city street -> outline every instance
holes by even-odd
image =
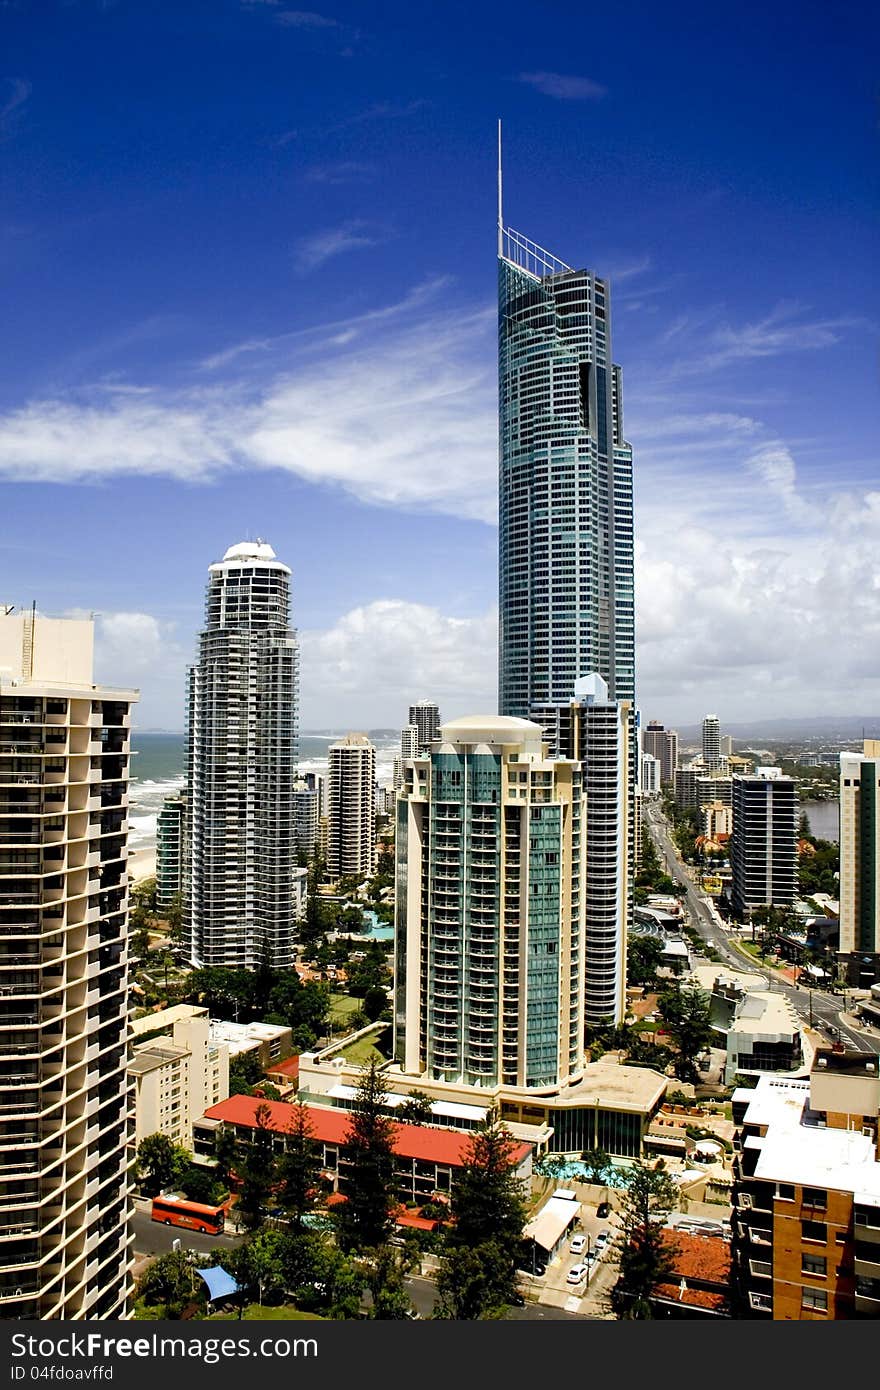
[[[132,1225],[135,1233],[134,1247],[136,1255],[152,1255],[164,1253],[171,1250],[175,1239],[180,1239],[180,1249],[193,1250],[199,1253],[210,1253],[220,1249],[229,1249],[241,1243],[241,1237],[226,1235],[217,1236],[207,1235],[175,1226],[165,1226],[162,1222],[152,1221],[148,1210],[137,1207]]]
[[[717,925],[686,867],[683,863],[670,836],[668,823],[659,806],[648,802],[646,821],[663,865],[667,873],[685,889],[687,906],[692,926],[708,944],[712,945],[726,963],[740,971],[762,977],[766,987],[785,995],[801,1019],[833,1041],[839,1041],[860,1051],[878,1052],[878,1040],[850,1024],[841,1024],[842,998],[822,991],[803,989],[791,984],[779,972],[768,966],[759,969],[755,961],[733,943],[725,930]]]

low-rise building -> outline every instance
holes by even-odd
[[[435,1193],[449,1194],[458,1172],[466,1161],[469,1145],[468,1135],[459,1131],[396,1122],[392,1123],[395,1158],[395,1184],[398,1196],[404,1201],[425,1202]],[[349,1164],[346,1144],[351,1121],[345,1110],[309,1104],[305,1106],[313,1142],[320,1152],[323,1172],[335,1190],[345,1194]],[[207,1110],[205,1120],[231,1129],[244,1139],[257,1127],[257,1107],[266,1106],[265,1123],[273,1133],[275,1150],[282,1153],[294,1111],[288,1103],[262,1101],[257,1097],[234,1096]],[[519,1141],[512,1151],[514,1176],[524,1181],[531,1179],[533,1150],[530,1143]]]
[[[735,1316],[795,1320],[880,1318],[880,1163],[878,1159],[878,1113],[880,1109],[880,1080],[877,1054],[824,1048],[817,1052],[808,1079],[762,1077],[754,1090],[737,1089],[733,1095],[733,1115],[739,1127],[735,1141],[733,1236]]]
[[[128,1072],[135,1080],[136,1112],[136,1144],[153,1133],[164,1133],[175,1143],[191,1151],[193,1146],[192,1125],[210,1107],[229,1095],[229,1050],[211,1039],[208,1009],[183,1005],[133,1021],[134,1038],[163,1029],[163,1018],[171,1030],[135,1043]]]
[[[644,1137],[665,1096],[668,1079],[647,1067],[624,1066],[613,1061],[585,1062],[577,1084],[535,1090],[502,1085],[480,1087],[438,1080],[423,1073],[409,1074],[393,1063],[382,1071],[386,1090],[406,1095],[417,1089],[442,1106],[481,1108],[496,1107],[513,1136],[528,1140],[538,1152],[581,1154],[586,1149],[602,1148],[613,1157],[636,1158],[644,1153]],[[357,1087],[360,1068],[329,1052],[324,1054],[303,1053],[300,1057],[300,1093],[316,1104],[338,1104],[338,1086]]]
[[[794,1072],[803,1061],[801,1030],[796,1013],[783,995],[762,989],[756,990],[729,976],[718,975],[713,983],[711,992],[710,1017],[713,1028],[723,1037],[726,1050],[724,1083],[729,1086],[737,1075]]]
[[[655,1288],[650,1300],[655,1318],[676,1319],[729,1318],[730,1301],[731,1250],[728,1241],[718,1236],[701,1235],[670,1230],[664,1239],[673,1264],[669,1278]]]

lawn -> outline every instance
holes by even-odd
[[[354,1065],[361,1066],[368,1062],[374,1056],[378,1062],[383,1063],[388,1060],[375,1046],[371,1037],[365,1037],[357,1040],[351,1044],[340,1049],[340,1055],[344,1055],[346,1059]]]
[[[335,1025],[345,1022],[348,1018],[362,1007],[363,1001],[350,995],[336,994],[331,994],[329,1011],[328,1016],[331,1022]]]
[[[306,1313],[288,1306],[271,1306],[256,1304],[249,1304],[243,1311],[242,1320],[262,1321],[267,1320],[325,1320],[318,1315]],[[238,1320],[238,1310],[213,1313],[208,1320]]]

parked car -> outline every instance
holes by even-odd
[[[572,1254],[580,1254],[586,1249],[586,1236],[582,1234],[576,1234],[571,1239],[569,1247]]]
[[[595,1242],[595,1248],[599,1250],[603,1249],[609,1242],[611,1238],[609,1233],[607,1230],[603,1230],[597,1235]]]
[[[589,1266],[584,1263],[579,1263],[570,1269],[567,1276],[567,1282],[570,1284],[578,1284],[585,1278],[588,1272]]]

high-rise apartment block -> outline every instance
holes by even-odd
[[[134,1136],[133,1090],[128,1075],[128,900],[127,859],[130,711],[137,692],[93,685],[91,620],[55,620],[0,607],[0,1086],[0,1317],[11,1319],[115,1319],[128,1317],[132,1288],[130,1151]]]
[[[430,752],[431,746],[439,737],[440,723],[439,707],[436,702],[429,700],[422,700],[409,706],[409,727],[402,732],[401,745],[401,757],[420,755],[425,756]],[[416,753],[407,753],[406,748],[414,745]],[[414,740],[412,733],[413,728],[416,732]]]
[[[442,727],[442,741],[429,757],[407,766],[405,789],[397,805],[397,861],[395,1042],[398,1059],[407,1072],[476,1085],[551,1086],[579,1074],[583,1066],[585,956],[583,874],[583,785],[579,761],[545,758],[540,725],[504,715],[453,720]]]
[[[841,1047],[816,1051],[808,1079],[761,1077],[755,1089],[738,1089],[732,1094],[733,1116],[739,1127],[735,1138],[733,1248],[737,1316],[781,1320],[880,1319],[880,1166],[877,1143],[880,1084],[877,1053],[848,1051]]]
[[[705,717],[702,723],[702,757],[707,770],[713,772],[722,770],[721,735],[719,717],[713,714]]]
[[[327,869],[331,877],[338,878],[344,875],[368,876],[374,872],[376,863],[375,792],[376,750],[365,733],[351,733],[329,746],[327,783],[328,819]]]
[[[660,762],[656,757],[648,753],[642,753],[640,760],[640,773],[639,784],[642,794],[649,797],[658,795],[661,789]]]
[[[183,891],[183,857],[184,853],[186,798],[185,794],[178,792],[165,797],[157,815],[156,836],[156,905],[159,911],[170,908],[174,900]]]
[[[708,771],[700,758],[684,767],[675,769],[673,779],[674,795],[677,805],[683,809],[692,809],[696,810],[716,800],[728,805],[732,804],[733,779],[726,773]]]
[[[294,838],[297,855],[310,858],[314,855],[319,844],[319,828],[320,820],[319,809],[320,797],[318,788],[309,786],[304,780],[300,779],[294,783],[293,796]]]
[[[660,778],[662,784],[672,783],[678,762],[678,733],[673,730],[666,730],[663,724],[657,721],[650,721],[642,732],[642,747],[644,752],[658,759],[660,766]]]
[[[862,753],[842,752],[840,756],[840,953],[845,958],[850,982],[855,986],[868,987],[880,978],[880,740],[865,740]]]
[[[585,865],[583,876],[585,979],[585,1019],[588,1024],[621,1023],[625,1015],[626,941],[632,918],[632,877],[635,859],[635,807],[632,795],[631,758],[632,707],[628,701],[610,701],[605,681],[597,674],[575,681],[574,696],[567,704],[533,706],[530,717],[543,728],[549,755],[579,761],[582,771],[582,787],[586,800],[581,826]]]
[[[732,876],[732,907],[735,915],[742,918],[751,908],[764,905],[791,906],[796,896],[797,870],[798,793],[794,781],[775,767],[759,767],[754,776],[735,776],[732,780],[733,829],[730,844]]]
[[[197,966],[256,967],[266,960],[274,968],[289,968],[294,961],[296,844],[294,822],[294,780],[298,754],[297,715],[298,654],[296,634],[289,624],[291,573],[268,544],[258,541],[235,544],[209,570],[204,631],[200,634],[198,658],[190,672],[187,718],[188,838],[184,888],[192,935],[192,959]]]
[[[499,207],[499,710],[506,715],[526,717],[533,706],[566,702],[580,675],[596,671],[606,681],[611,699],[634,700],[634,649],[632,450],[624,438],[621,370],[612,363],[610,290],[607,280],[571,267],[503,224]]]

